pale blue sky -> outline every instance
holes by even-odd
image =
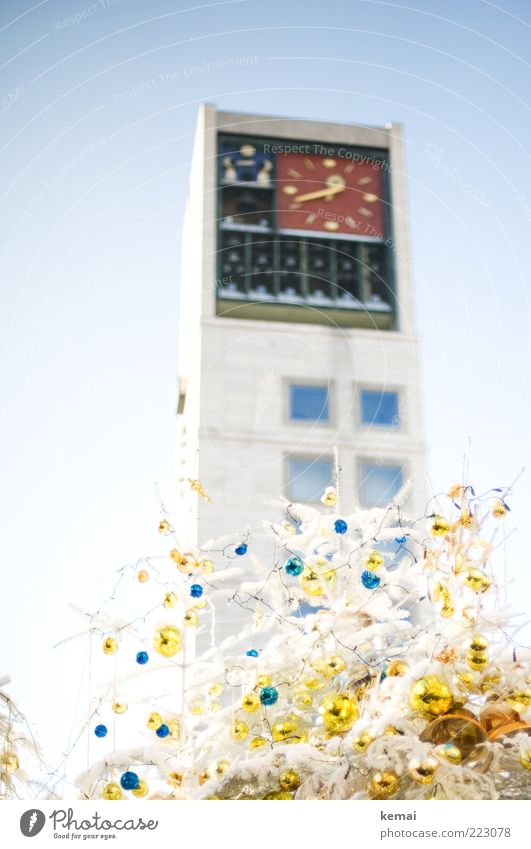
[[[4,2],[0,10],[2,54],[1,159],[1,441],[2,597],[0,672],[15,676],[14,692],[31,711],[32,694],[53,683],[63,692],[63,659],[50,646],[76,625],[64,615],[68,600],[83,597],[86,585],[152,549],[157,518],[154,480],[171,503],[176,469],[176,379],[180,231],[196,113],[201,101],[215,102],[220,108],[376,125],[392,121],[404,123],[409,177],[410,221],[423,366],[429,469],[437,489],[458,480],[468,437],[472,437],[470,478],[479,490],[507,483],[529,462],[529,246],[531,231],[530,137],[531,8],[527,2],[461,2],[338,0],[334,3],[247,0],[200,5],[160,0]],[[526,472],[510,501],[517,534],[509,544],[509,572],[529,594],[527,546],[531,485]]]

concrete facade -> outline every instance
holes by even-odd
[[[249,527],[255,529],[263,518],[278,519],[282,513],[278,499],[286,493],[288,457],[331,458],[335,445],[339,451],[344,512],[348,512],[359,497],[360,463],[400,464],[405,480],[411,477],[415,483],[406,509],[412,516],[422,515],[425,505],[425,456],[417,340],[409,258],[408,223],[402,138],[399,125],[374,128],[221,112],[209,104],[200,108],[190,178],[190,191],[184,226],[179,343],[181,458],[179,473],[183,493],[189,494],[186,478],[198,479],[213,501],[209,503],[194,494],[180,523],[183,536],[193,544]],[[388,151],[396,309],[395,329],[379,330],[368,327],[321,326],[307,323],[240,318],[216,314],[218,230],[217,217],[217,136],[221,133],[349,145]],[[288,415],[288,389],[291,381],[300,384],[325,383],[329,386],[330,421],[325,424],[292,422]],[[400,424],[392,427],[362,426],[358,404],[360,388],[394,390],[399,392]]]

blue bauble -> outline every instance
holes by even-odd
[[[275,687],[269,686],[265,686],[260,691],[260,700],[263,705],[267,706],[271,706],[275,704],[278,700],[278,692]]]
[[[140,783],[139,776],[135,772],[127,771],[122,774],[120,781],[121,787],[125,790],[133,790],[137,789]]]
[[[95,736],[99,738],[103,738],[107,735],[108,731],[107,727],[103,724],[100,724],[95,727],[94,732]]]
[[[251,649],[246,652],[246,653],[247,656],[252,657],[258,657],[259,655],[258,651],[255,649]]]
[[[395,538],[395,542],[399,544],[403,544],[407,541],[407,537],[405,536],[400,536]]]
[[[235,550],[236,555],[237,555],[241,556],[246,554],[248,547],[246,543],[242,543],[236,547]]]
[[[156,730],[156,735],[160,738],[164,738],[168,736],[170,732],[169,727],[165,724],[164,723],[157,729]]]
[[[148,663],[149,659],[149,654],[145,651],[139,651],[136,656],[136,662],[141,665]]]
[[[190,595],[194,598],[199,598],[201,597],[203,593],[203,589],[201,585],[197,584],[192,584],[190,588]]]
[[[286,561],[285,565],[285,569],[288,575],[296,577],[301,574],[304,568],[304,564],[302,560],[297,556],[292,556]]]
[[[381,580],[379,576],[368,570],[362,571],[361,578],[362,584],[368,589],[376,589],[379,585]]]
[[[345,534],[348,528],[347,523],[342,519],[337,519],[334,523],[334,528],[337,534]]]

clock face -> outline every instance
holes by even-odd
[[[279,230],[300,230],[331,234],[345,234],[367,238],[384,238],[384,204],[382,199],[383,185],[381,165],[377,160],[361,161],[336,157],[312,155],[303,153],[282,153],[277,156],[276,166],[277,204],[277,219]]]

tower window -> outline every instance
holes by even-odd
[[[391,427],[399,425],[398,393],[396,392],[362,389],[360,395],[361,421],[363,425],[375,425]]]
[[[318,501],[332,481],[332,462],[327,459],[292,457],[288,461],[288,496],[291,500],[299,502],[309,502]]]
[[[289,417],[291,421],[300,422],[328,422],[330,418],[329,413],[329,394],[327,386],[307,385],[290,384],[289,389]]]
[[[388,505],[403,485],[403,471],[400,465],[380,465],[375,462],[362,462],[360,469],[360,488],[361,500],[364,507],[383,507]]]

